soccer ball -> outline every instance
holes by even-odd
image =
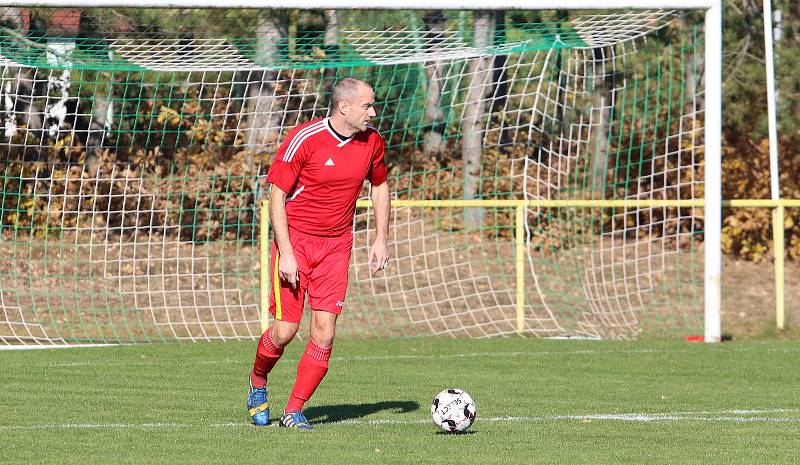
[[[450,433],[458,433],[466,431],[472,424],[476,417],[476,405],[471,396],[461,389],[451,388],[441,392],[432,400],[431,411],[433,421],[442,431]]]

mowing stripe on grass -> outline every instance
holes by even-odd
[[[522,351],[472,352],[449,354],[415,354],[360,356],[347,356],[331,357],[331,361],[346,362],[404,360],[434,360],[493,357],[534,357],[584,355],[663,353],[688,353],[690,350],[658,349],[587,350],[583,350],[571,351]],[[87,361],[47,364],[47,368],[56,368],[90,366],[153,366],[168,363],[154,359],[125,362]],[[189,360],[181,363],[185,364],[204,365],[229,364],[236,364],[249,365],[253,363],[249,357],[211,360]],[[778,352],[787,353],[800,352],[800,347],[776,349],[765,347],[764,352]],[[716,349],[711,352],[731,352],[744,353],[759,352],[759,350],[743,349]],[[285,357],[281,361],[298,362],[297,358]],[[32,363],[25,366],[32,367]]]

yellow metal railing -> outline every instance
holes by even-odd
[[[475,207],[498,208],[515,208],[515,254],[517,331],[522,332],[524,328],[525,286],[525,236],[524,231],[526,207],[552,208],[650,208],[661,207],[684,208],[701,208],[705,206],[705,201],[701,199],[691,200],[640,200],[636,199],[614,200],[545,200],[541,199],[521,200],[392,200],[392,206],[399,207],[442,208],[466,208]],[[776,327],[782,330],[785,324],[784,291],[784,217],[786,208],[800,208],[800,200],[743,199],[739,200],[722,200],[723,208],[773,208],[773,226],[776,302]],[[260,247],[261,319],[262,332],[268,327],[270,282],[269,277],[270,246],[269,241],[269,209],[267,200],[262,200],[260,217],[261,239]],[[371,206],[371,200],[358,200],[357,208],[367,208]]]

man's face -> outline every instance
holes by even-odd
[[[358,88],[358,93],[351,102],[343,102],[342,110],[345,116],[346,123],[353,129],[359,131],[363,131],[367,129],[367,125],[370,119],[376,116],[374,106],[374,91],[369,87],[362,84]]]

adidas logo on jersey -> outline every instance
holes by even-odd
[[[333,162],[332,158],[330,158],[325,162],[325,166],[335,166],[334,162]]]

